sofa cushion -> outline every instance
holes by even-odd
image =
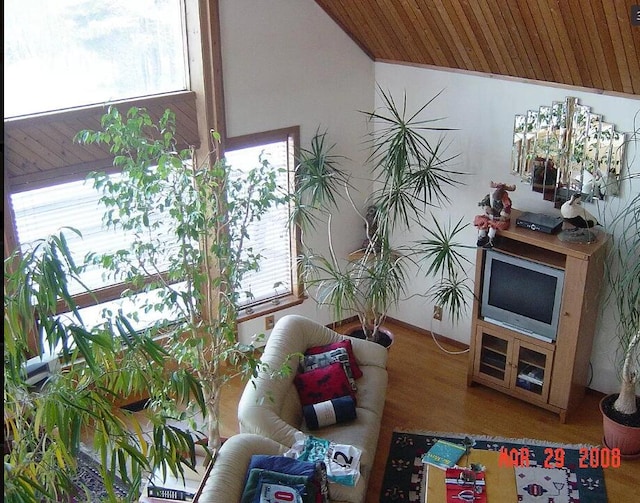
[[[354,378],[357,379],[362,376],[362,372],[355,357],[352,346],[351,341],[347,339],[325,345],[310,347],[305,351],[305,355],[314,355],[327,352],[339,348],[344,348],[347,352],[349,356],[349,364]]]
[[[294,382],[299,394],[300,401],[303,406],[321,402],[344,396],[353,396],[354,391],[352,389],[347,376],[341,363],[334,363],[324,367],[319,368],[306,372],[297,374],[294,379]]]
[[[300,364],[302,373],[319,368],[324,367],[337,362],[342,364],[346,373],[353,390],[356,391],[357,387],[349,359],[349,355],[346,349],[341,347],[342,348],[337,348],[321,353],[309,354],[305,354]]]

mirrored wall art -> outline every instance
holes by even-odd
[[[568,97],[563,101],[556,101],[549,105],[540,106],[538,110],[529,110],[524,114],[515,116],[511,162],[511,172],[532,185],[532,190],[542,193],[543,198],[553,202],[558,208],[575,193],[581,193],[584,200],[602,199],[618,194],[621,168],[623,164],[625,134],[615,130],[615,125],[604,121],[602,115],[594,113],[589,107],[579,104],[576,97]]]

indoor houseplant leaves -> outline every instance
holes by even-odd
[[[467,260],[461,252],[465,246],[456,242],[455,237],[464,227],[461,221],[453,225],[441,223],[427,217],[429,207],[439,207],[449,201],[447,190],[461,183],[461,173],[448,167],[457,156],[447,154],[444,134],[451,129],[437,126],[438,119],[421,119],[422,114],[437,96],[431,99],[414,113],[408,113],[406,95],[399,106],[391,95],[379,88],[383,107],[373,112],[363,112],[374,125],[369,141],[371,152],[368,162],[373,190],[368,198],[366,211],[359,211],[351,196],[352,186],[349,176],[338,167],[342,158],[332,153],[333,146],[326,142],[326,133],[317,132],[308,150],[302,149],[296,173],[296,219],[302,231],[302,253],[298,259],[307,291],[320,303],[331,307],[336,322],[355,314],[367,339],[380,340],[380,329],[388,313],[405,296],[411,267],[426,264],[427,274],[436,277],[436,284],[427,294],[457,318],[466,305],[471,292],[467,284],[463,265]],[[331,218],[339,196],[347,199],[364,224],[366,237],[361,248],[347,257],[337,257],[332,241]],[[304,237],[311,224],[316,226],[319,219],[326,223],[328,242],[328,254],[319,253],[307,246]],[[411,227],[420,227],[426,230],[427,238],[409,245],[394,245],[393,231],[404,231]]]
[[[83,481],[75,478],[78,454],[84,436],[91,430],[93,446],[101,462],[101,475],[110,500],[115,501],[114,482],[117,474],[129,488],[128,501],[137,498],[141,473],[156,463],[165,462],[172,470],[180,470],[180,462],[192,463],[195,458],[193,437],[190,432],[173,428],[169,416],[158,409],[152,425],[152,437],[163,440],[156,446],[141,435],[141,423],[136,416],[114,406],[115,397],[144,394],[156,400],[169,399],[184,403],[190,399],[204,407],[198,382],[187,372],[166,368],[168,352],[145,332],[137,333],[120,314],[90,328],[86,326],[70,291],[72,283],[81,284],[82,266],[76,265],[67,245],[65,234],[75,230],[66,229],[5,258],[4,323],[4,418],[5,433],[4,494],[7,501],[61,501],[83,490]],[[44,381],[30,383],[26,371],[28,358],[35,353],[57,355]],[[65,315],[56,316],[58,303],[64,303],[67,311]]]
[[[601,222],[611,234],[611,241],[605,265],[605,274],[608,290],[604,305],[612,306],[615,314],[615,337],[617,341],[619,364],[620,392],[605,396],[600,405],[603,414],[604,440],[607,446],[620,448],[622,454],[630,457],[640,455],[640,399],[637,395],[640,378],[640,193],[638,189],[640,175],[628,169],[621,181],[621,186],[632,193],[632,197],[621,205],[617,199],[610,199],[605,202],[601,216]],[[627,140],[628,145],[637,147],[640,133],[637,127]],[[627,167],[631,166],[632,162],[626,162]]]
[[[100,131],[81,131],[75,139],[82,143],[107,143],[120,174],[114,178],[98,172],[92,176],[96,189],[101,190],[105,225],[117,232],[129,233],[131,247],[100,256],[88,256],[82,263],[69,252],[64,233],[44,240],[31,251],[22,248],[5,261],[5,430],[11,439],[9,457],[5,456],[5,496],[14,501],[58,500],[74,490],[71,484],[76,468],[74,456],[84,435],[94,441],[90,447],[101,458],[103,479],[108,490],[118,474],[131,487],[128,500],[137,499],[143,474],[161,466],[177,475],[195,462],[194,441],[206,436],[210,452],[219,445],[218,409],[221,389],[229,379],[254,373],[260,360],[253,347],[237,343],[236,333],[238,285],[243,272],[258,267],[260,255],[246,246],[248,224],[281,199],[270,166],[259,158],[257,167],[243,177],[233,177],[227,164],[216,155],[217,135],[212,135],[213,151],[200,165],[191,149],[176,149],[174,114],[168,109],[156,124],[144,109],[133,108],[124,116],[112,106],[102,118]],[[84,324],[68,285],[81,280],[84,267],[97,267],[129,286],[119,312],[102,311],[97,327]],[[23,365],[29,355],[43,353],[42,345],[57,355],[61,346],[63,368],[55,371],[41,388],[31,389],[27,383]],[[147,407],[134,414],[117,408],[116,401],[145,398]],[[199,415],[208,423],[203,434],[197,431]],[[65,303],[67,314],[60,316],[59,303]],[[273,371],[290,372],[287,366]],[[84,299],[94,298],[90,290]],[[142,318],[154,319],[142,325]],[[109,499],[116,501],[113,489]]]
[[[240,344],[236,337],[237,311],[241,280],[244,274],[259,267],[260,252],[246,245],[249,238],[248,228],[273,205],[284,203],[287,196],[276,184],[276,173],[266,160],[257,159],[255,167],[240,176],[219,155],[217,134],[213,132],[211,148],[204,162],[199,162],[193,149],[177,150],[175,142],[175,115],[168,109],[155,125],[145,109],[131,108],[125,118],[112,106],[103,117],[101,131],[82,131],[76,137],[83,143],[103,143],[109,145],[116,166],[122,173],[121,179],[115,180],[103,173],[94,174],[94,185],[102,191],[106,226],[133,235],[130,250],[93,258],[103,266],[132,285],[132,295],[142,289],[157,292],[157,298],[145,302],[139,309],[160,314],[176,311],[173,321],[154,327],[155,335],[162,335],[168,351],[180,365],[193,371],[201,385],[206,411],[206,435],[210,449],[219,447],[219,408],[220,394],[226,382],[239,375],[246,377],[256,372],[259,358],[253,347]]]

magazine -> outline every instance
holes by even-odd
[[[443,469],[449,468],[455,466],[465,452],[466,450],[463,445],[454,443],[443,439],[438,439],[428,451],[422,456],[422,462]]]

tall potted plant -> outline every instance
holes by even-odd
[[[640,457],[640,399],[637,395],[640,378],[640,195],[637,185],[640,178],[638,173],[631,171],[632,162],[626,162],[628,169],[622,180],[632,195],[630,200],[620,204],[617,200],[605,203],[601,221],[612,234],[612,241],[605,265],[605,272],[608,289],[605,305],[613,308],[616,319],[615,336],[618,342],[618,354],[620,365],[620,392],[605,396],[599,404],[603,416],[604,442],[610,448],[619,448],[622,456],[633,457]],[[640,129],[636,128],[626,142],[630,145],[637,146],[640,135]]]
[[[374,126],[369,139],[371,151],[368,161],[374,190],[367,199],[366,209],[358,209],[352,198],[353,180],[341,167],[342,158],[332,153],[334,145],[327,143],[327,133],[316,132],[309,149],[302,149],[296,173],[296,219],[301,228],[303,248],[299,258],[300,266],[307,290],[319,303],[331,306],[336,322],[354,314],[359,320],[361,333],[368,339],[380,342],[384,337],[382,326],[389,312],[405,295],[411,266],[426,266],[426,273],[437,278],[434,287],[425,293],[457,320],[471,295],[464,269],[467,260],[462,251],[466,246],[456,242],[456,236],[466,227],[461,221],[445,224],[426,216],[430,207],[438,207],[448,202],[447,189],[461,183],[462,173],[448,167],[457,156],[447,154],[444,134],[451,129],[437,126],[438,119],[421,118],[423,113],[437,95],[412,114],[407,111],[406,95],[399,106],[390,94],[379,88],[383,105],[379,111],[363,112]],[[332,241],[331,219],[339,198],[345,198],[364,223],[365,239],[361,248],[347,257],[337,257]],[[321,221],[327,225],[328,254],[318,253],[307,246],[304,236],[312,229],[316,229]],[[411,228],[423,229],[425,238],[408,245],[393,245],[394,232]]]
[[[104,223],[116,231],[131,235],[130,248],[101,256],[89,256],[81,267],[68,249],[65,234],[43,241],[32,253],[18,254],[5,261],[5,428],[12,436],[10,459],[5,458],[5,494],[15,501],[37,501],[42,497],[56,500],[73,490],[74,458],[83,432],[92,431],[93,446],[102,459],[102,476],[114,502],[113,480],[117,473],[130,487],[129,500],[137,496],[143,474],[159,466],[176,474],[195,462],[195,440],[205,436],[210,452],[219,446],[219,403],[221,390],[231,378],[253,374],[260,363],[253,347],[241,345],[236,340],[237,302],[243,272],[258,267],[260,256],[246,247],[247,226],[271,206],[284,200],[275,184],[273,171],[262,159],[244,178],[233,177],[224,160],[216,156],[217,135],[213,135],[213,155],[200,164],[191,149],[177,150],[175,143],[175,116],[168,109],[156,124],[144,109],[133,108],[124,116],[112,106],[102,118],[101,131],[81,131],[76,138],[80,143],[106,143],[121,174],[116,180],[98,172],[91,176],[105,206]],[[74,281],[81,282],[84,265],[95,265],[129,285],[126,295],[134,307],[105,317],[99,327],[87,328],[67,286]],[[40,390],[30,389],[23,373],[32,326],[51,352],[62,346],[64,368],[54,373]],[[114,407],[114,397],[130,395],[149,397],[141,418]],[[141,314],[153,312],[158,321],[141,329],[137,323]],[[64,319],[55,315],[57,303],[65,302],[71,314]],[[194,433],[198,414],[207,421],[203,434]],[[140,291],[153,294],[138,300]],[[287,366],[273,373],[291,371]]]
[[[276,184],[276,173],[266,160],[256,158],[256,166],[241,176],[233,172],[217,151],[218,135],[212,134],[213,145],[208,159],[199,163],[192,149],[177,150],[175,143],[175,116],[168,110],[155,126],[145,110],[132,108],[125,118],[113,107],[103,116],[101,131],[81,131],[76,138],[83,143],[106,143],[114,155],[114,164],[123,174],[116,182],[104,173],[93,173],[94,184],[102,193],[101,201],[106,206],[105,223],[109,228],[128,233],[133,237],[130,248],[125,254],[119,251],[92,259],[113,274],[133,286],[131,294],[143,289],[157,291],[159,297],[145,302],[139,310],[167,313],[177,310],[178,314],[169,326],[165,323],[153,329],[164,338],[168,351],[194,371],[202,387],[207,414],[207,437],[211,449],[219,445],[218,409],[221,388],[238,373],[247,376],[255,372],[258,361],[251,348],[238,343],[236,337],[237,309],[243,275],[259,266],[260,252],[244,245],[249,238],[249,226],[260,218],[272,205],[284,203],[288,197]]]

